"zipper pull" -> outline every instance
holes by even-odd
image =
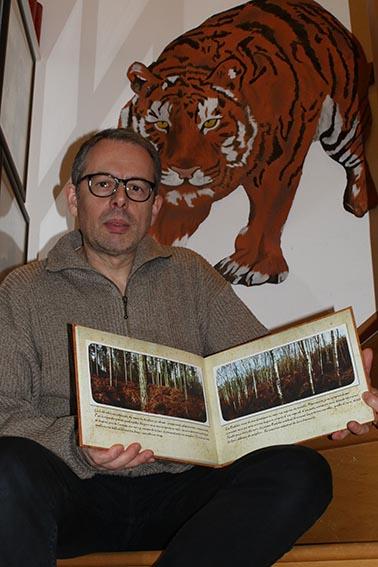
[[[124,308],[124,319],[128,319],[127,308],[127,297],[125,294],[123,297],[122,295],[122,299]]]

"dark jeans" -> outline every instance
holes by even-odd
[[[331,498],[331,474],[327,463],[320,455],[309,449],[297,446],[279,446],[256,451],[222,469],[195,467],[181,474],[163,474],[132,478],[99,474],[88,480],[81,480],[57,457],[37,443],[21,438],[5,437],[0,439],[0,567],[53,567],[56,559],[100,551],[167,549],[159,562],[159,567],[229,567],[233,565],[269,566],[288,550],[325,510]]]

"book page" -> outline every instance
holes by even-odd
[[[351,310],[348,309],[223,352],[206,359],[207,374],[216,392],[218,417],[214,421],[215,434],[220,445],[220,462],[227,463],[251,451],[270,445],[294,443],[327,434],[346,427],[347,422],[353,419],[362,423],[374,420],[374,412],[361,400],[361,394],[368,389],[356,330]]]
[[[208,407],[208,393],[203,374],[203,358],[183,351],[74,325],[74,333],[80,445],[106,448],[116,443],[121,443],[126,446],[133,442],[140,442],[143,449],[152,449],[157,457],[207,464],[216,464],[216,459]]]

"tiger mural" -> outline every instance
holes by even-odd
[[[151,233],[161,243],[183,245],[209,214],[212,205],[242,185],[248,197],[250,207],[248,223],[236,236],[234,253],[216,263],[217,270],[230,282],[247,286],[285,281],[289,270],[281,248],[281,235],[299,183],[305,158],[312,141],[318,140],[327,154],[344,167],[346,175],[344,208],[360,218],[377,204],[376,192],[364,154],[364,144],[371,118],[367,95],[371,70],[356,38],[332,15],[313,0],[254,0],[210,17],[203,24],[172,41],[149,67],[134,61],[127,73],[135,96],[121,109],[119,126],[131,127],[152,142],[160,153],[163,170],[161,192],[164,201]]]

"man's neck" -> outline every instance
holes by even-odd
[[[119,289],[123,295],[125,292],[128,279],[133,265],[135,254],[130,254],[122,256],[112,256],[105,254],[98,253],[92,250],[89,250],[85,245],[81,248],[81,252],[89,264],[100,273],[112,281]]]

